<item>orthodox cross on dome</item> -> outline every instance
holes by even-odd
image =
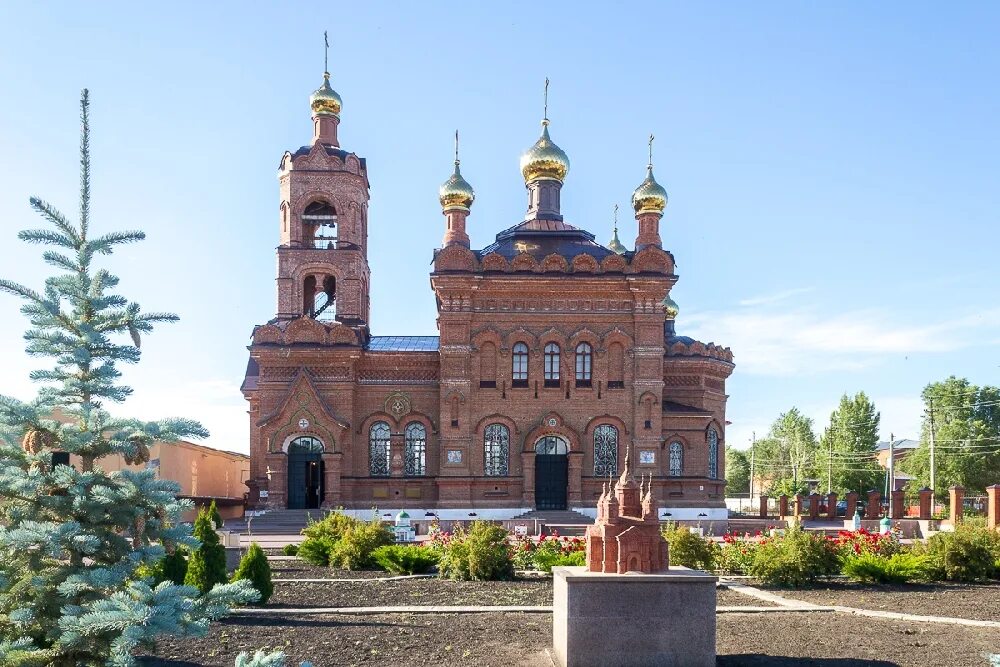
[[[324,42],[325,46],[324,51],[324,72],[329,74],[328,61],[329,43],[327,31],[324,31]]]
[[[454,162],[457,167],[460,161],[459,160],[459,130],[456,128],[455,133],[454,149],[455,157]]]
[[[653,164],[652,160],[654,136],[652,133],[649,135],[648,146],[648,168],[652,169]]]
[[[547,76],[544,83],[543,106],[543,123],[548,125],[548,117],[547,113],[548,103],[548,90],[550,81]]]
[[[619,206],[617,203],[614,205],[613,216],[613,227],[616,234],[618,229],[617,225],[618,221],[618,216]]]

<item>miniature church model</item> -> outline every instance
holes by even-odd
[[[626,453],[624,469],[616,484],[606,486],[597,504],[597,518],[595,524],[588,527],[586,535],[586,559],[588,572],[623,573],[630,572],[653,573],[667,570],[669,564],[668,545],[660,533],[657,502],[653,496],[651,481],[645,485],[636,481],[630,470],[628,453]]]

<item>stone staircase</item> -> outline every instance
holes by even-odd
[[[249,519],[249,525],[245,518],[225,520],[224,529],[246,535],[248,532],[257,535],[298,535],[303,527],[305,527],[310,517],[314,520],[319,520],[326,514],[326,510],[319,509],[301,510],[293,510],[284,509],[269,511],[263,515]]]
[[[584,536],[587,526],[593,524],[594,520],[586,515],[570,510],[533,510],[514,517],[511,521],[537,521],[539,526],[544,526],[544,532],[549,535],[553,529],[563,536]]]

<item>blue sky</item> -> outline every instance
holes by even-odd
[[[450,173],[452,131],[461,129],[463,173],[478,191],[468,230],[478,248],[522,217],[526,200],[516,160],[537,137],[543,79],[550,76],[551,135],[573,160],[562,198],[567,220],[608,240],[614,204],[627,211],[631,191],[643,178],[647,134],[656,133],[656,174],[671,196],[660,234],[678,261],[679,332],[732,347],[738,367],[729,385],[729,443],[742,446],[794,404],[823,423],[842,392],[867,391],[883,413],[883,435],[917,436],[922,385],[955,373],[978,383],[1000,383],[1000,282],[997,184],[1000,180],[999,8],[996,4],[727,3],[506,3],[502,8],[471,3],[62,3],[0,4],[0,275],[37,286],[46,274],[37,250],[18,243],[16,231],[38,223],[26,200],[37,193],[70,213],[76,208],[79,89],[93,91],[94,214],[98,229],[142,228],[149,240],[110,258],[125,293],[149,310],[173,310],[183,319],[148,338],[140,366],[124,369],[135,394],[122,409],[145,418],[177,414],[199,418],[212,430],[211,446],[247,449],[246,405],[239,393],[251,327],[274,314],[274,247],[278,239],[276,167],[283,151],[309,142],[308,94],[322,82],[322,30],[330,30],[332,83],[344,99],[341,145],[369,159],[371,195],[372,324],[375,334],[435,334],[435,310],[427,272],[444,229],[435,190]],[[39,363],[24,356],[17,302],[1,297],[2,393],[30,396],[26,373]],[[631,245],[636,221],[623,214],[621,238]]]

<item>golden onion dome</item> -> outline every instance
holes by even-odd
[[[656,180],[653,174],[652,165],[647,166],[647,175],[645,179],[635,190],[632,197],[632,201],[633,207],[636,213],[645,213],[652,212],[662,214],[666,206],[668,199],[667,191]]]
[[[474,190],[461,174],[458,160],[456,160],[453,174],[439,187],[439,200],[444,211],[457,208],[468,210],[475,198]]]
[[[525,183],[540,179],[556,180],[561,182],[565,179],[570,167],[570,162],[567,154],[550,139],[548,128],[549,120],[542,120],[543,129],[540,138],[520,157],[520,167]]]
[[[314,114],[319,115],[331,115],[339,117],[342,106],[342,97],[330,86],[330,75],[325,71],[323,84],[315,91],[310,95],[310,105]]]
[[[622,255],[626,253],[627,249],[621,242],[618,235],[618,230],[615,226],[612,240],[608,244],[608,249],[617,254]]]
[[[662,300],[661,305],[667,319],[676,319],[679,312],[679,307],[668,295]]]

